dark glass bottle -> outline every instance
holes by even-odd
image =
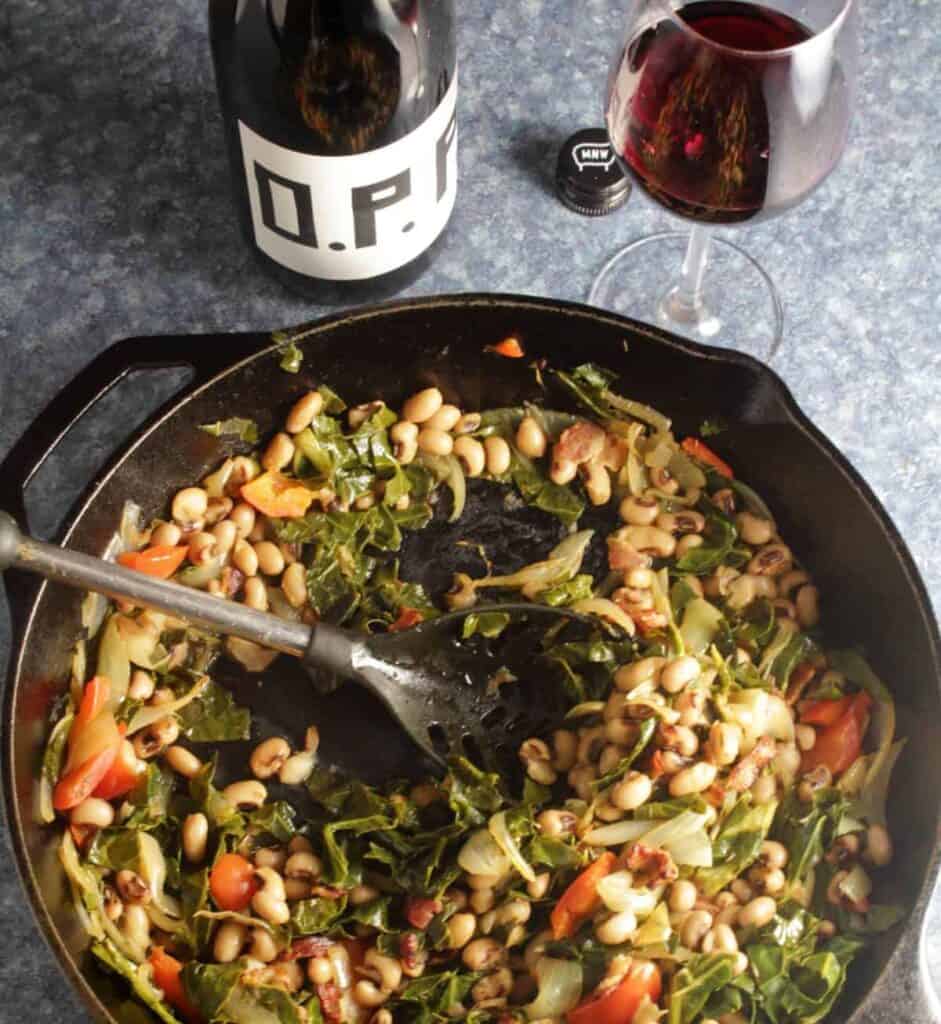
[[[209,0],[210,34],[238,210],[245,235],[265,266],[291,288],[322,302],[377,299],[401,289],[424,269],[453,208],[457,185],[456,76],[453,0]]]

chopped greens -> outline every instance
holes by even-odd
[[[91,795],[102,827],[69,822],[56,849],[93,956],[132,996],[119,1013],[130,1024],[155,1017],[165,1024],[351,1024],[389,1014],[393,1024],[518,1024],[530,1020],[681,1024],[733,1020],[747,1024],[813,1024],[829,1015],[865,942],[905,918],[884,887],[893,850],[885,819],[892,771],[903,750],[892,694],[857,651],[829,651],[812,606],[797,596],[810,579],[789,548],[780,575],[764,575],[745,511],[771,524],[768,544],[785,545],[763,499],[697,438],[679,444],[662,412],[616,393],[617,375],[590,362],[573,368],[534,366],[543,401],[467,414],[429,386],[420,424],[379,399],[349,406],[325,381],[299,405],[310,417],[291,426],[292,449],[275,470],[258,450],[226,460],[202,480],[208,511],[232,518],[263,566],[226,548],[182,560],[175,581],[259,606],[295,622],[329,621],[376,634],[409,629],[450,609],[468,608],[454,639],[493,654],[518,639],[500,602],[523,600],[573,611],[576,624],[535,627],[528,694],[545,701],[545,730],[508,750],[500,773],[453,755],[442,778],[368,784],[317,758],[356,739],[331,736],[321,751],[319,731],[305,722],[284,723],[290,736],[272,735],[213,673],[223,652],[261,672],[276,653],[229,637],[225,642],[161,614],[100,606],[87,613],[68,695],[53,711],[39,787],[39,818],[49,825]],[[470,511],[494,497],[509,517],[525,506],[550,538],[528,561],[461,531]],[[411,567],[425,528],[431,544],[478,550],[483,569],[448,583]],[[273,335],[281,368],[295,375],[303,368],[305,328]],[[206,434],[260,443],[256,422],[233,416],[200,426]],[[675,905],[693,882],[694,909],[709,908],[715,929],[697,937]],[[137,514],[126,513],[123,549],[143,546]],[[714,925],[727,906],[738,953]],[[448,436],[432,446],[417,440],[429,427]],[[705,419],[703,438],[731,427]],[[747,916],[737,904],[770,894]],[[468,955],[472,941],[490,957]]]

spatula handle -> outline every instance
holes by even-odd
[[[12,517],[0,510],[0,570],[15,567],[80,589],[89,590],[177,616],[195,625],[228,635],[234,635],[278,651],[300,657],[309,649],[312,628],[301,623],[293,622],[175,583],[159,580],[100,559],[45,543],[23,535]]]

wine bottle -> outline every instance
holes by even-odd
[[[345,298],[351,285],[359,297],[382,296],[401,288],[427,265],[430,248],[445,228],[455,201],[457,181],[456,74],[453,0],[209,0],[210,36],[238,210],[245,234],[266,267],[291,287],[324,302],[337,291]]]

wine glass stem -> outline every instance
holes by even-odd
[[[702,285],[709,253],[711,234],[710,229],[700,223],[692,226],[679,280],[666,292],[661,301],[661,312],[668,319],[690,324],[701,320],[704,313],[702,295]]]

